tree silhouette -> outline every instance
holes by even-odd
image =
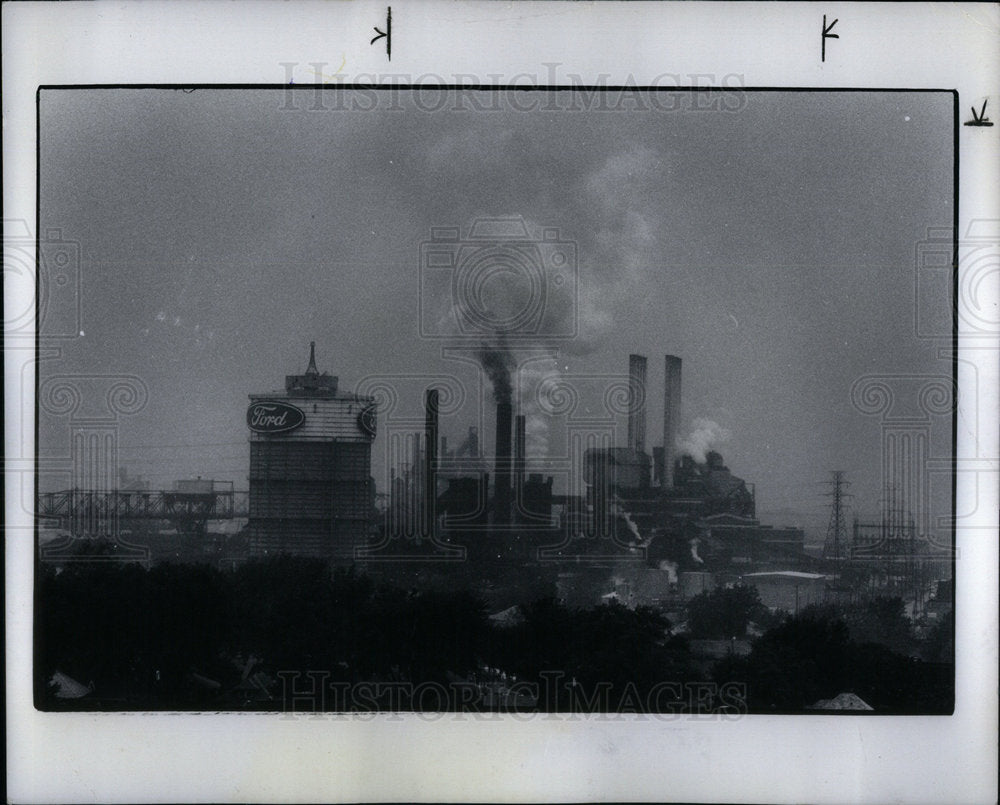
[[[757,588],[750,586],[736,585],[732,587],[718,587],[711,591],[705,591],[691,599],[688,605],[688,631],[692,637],[725,639],[735,637],[743,637],[751,620],[763,617],[767,611],[761,602]]]
[[[890,598],[878,597],[847,610],[845,618],[850,630],[852,640],[859,643],[878,643],[900,654],[907,655],[914,650],[916,642],[911,623],[905,613],[905,602],[899,597]]]
[[[756,640],[748,658],[726,658],[715,666],[714,677],[717,682],[740,681],[746,684],[750,712],[800,712],[821,699],[830,699],[843,692],[854,692],[878,712],[901,713],[946,713],[952,711],[954,695],[954,669],[951,665],[926,663],[900,654],[877,642],[859,643],[851,639],[851,632],[840,610],[832,605],[811,605]],[[894,607],[879,607],[878,611],[894,611]]]

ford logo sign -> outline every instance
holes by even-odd
[[[286,403],[275,401],[259,401],[251,404],[247,411],[247,425],[253,431],[260,433],[278,433],[292,430],[302,425],[305,420],[305,414],[298,408]]]

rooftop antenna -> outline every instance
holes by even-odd
[[[319,375],[315,360],[315,341],[310,341],[310,354],[309,363],[305,373],[307,375]]]

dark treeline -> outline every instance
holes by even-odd
[[[147,570],[135,564],[72,564],[57,575],[46,567],[39,578],[37,656],[43,702],[53,703],[50,676],[57,670],[95,689],[93,698],[112,708],[197,708],[226,691],[248,687],[258,705],[269,708],[261,683],[246,686],[250,670],[266,671],[268,689],[282,675],[322,672],[329,681],[413,680],[444,679],[446,671],[462,675],[474,669],[492,634],[484,604],[466,592],[417,594],[379,585],[352,570],[332,570],[321,560],[283,556],[245,564],[230,573],[202,565],[162,564]]]
[[[951,714],[954,704],[953,621],[946,617],[933,631],[920,652],[930,661],[893,650],[892,646],[912,649],[916,643],[900,599],[878,599],[845,611],[833,605],[811,605],[755,639],[749,656],[725,658],[714,667],[715,680],[741,679],[747,683],[753,712],[799,712],[818,700],[831,698],[831,691],[855,693],[878,713],[915,714]]]
[[[319,700],[319,709],[428,709],[479,708],[486,688],[532,690],[535,696],[517,701],[521,709],[682,712],[693,707],[692,687],[696,688],[700,713],[726,706],[726,712],[790,712],[845,691],[855,692],[880,712],[941,712],[951,710],[953,665],[916,660],[904,653],[912,638],[899,605],[882,603],[866,614],[813,607],[794,617],[770,616],[751,587],[695,598],[689,613],[694,638],[743,634],[750,620],[771,617],[775,625],[755,641],[750,655],[711,662],[692,656],[687,639],[659,611],[611,605],[571,610],[547,596],[521,607],[518,616],[499,624],[490,619],[485,601],[468,591],[402,589],[350,569],[332,569],[322,560],[283,556],[247,563],[228,573],[203,565],[162,564],[147,570],[137,564],[72,563],[59,572],[44,566],[38,577],[36,633],[36,704],[42,709],[284,709],[291,690],[368,686],[365,706],[331,696]],[[370,693],[371,686],[438,685],[448,696],[387,700]],[[80,699],[59,699],[53,677],[57,671],[91,689]],[[931,643],[935,661],[949,659],[949,635],[941,631]],[[892,645],[869,640],[881,633]]]

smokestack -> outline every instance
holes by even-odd
[[[426,393],[425,410],[425,461],[424,484],[424,534],[430,537],[434,537],[436,520],[437,474],[437,466],[439,391],[435,389],[428,389]]]
[[[645,448],[646,414],[645,401],[645,393],[647,361],[645,356],[630,353],[629,360],[628,444],[629,449],[638,452],[644,452]]]
[[[501,402],[497,404],[496,415],[496,426],[494,504],[494,524],[505,525],[510,522],[511,482],[512,405],[508,402]]]
[[[487,520],[489,493],[489,486],[490,476],[488,472],[482,472],[479,476],[479,497],[477,503],[477,516],[475,522],[478,524],[486,524]]]
[[[662,477],[664,461],[664,450],[662,445],[653,446],[653,464],[654,470],[653,485],[660,487],[664,486],[664,482]]]
[[[526,459],[526,418],[523,414],[515,417],[514,464],[514,500],[516,504],[522,500],[525,479]]]
[[[414,496],[416,501],[422,493],[422,487],[424,471],[425,468],[424,463],[423,435],[419,432],[414,432],[411,437],[412,443],[412,460],[411,465],[413,477]]]
[[[419,533],[423,525],[420,510],[420,503],[423,492],[421,477],[423,472],[421,441],[423,435],[419,432],[413,432],[407,437],[409,454],[410,459],[406,476],[406,529],[408,533]]]
[[[682,362],[680,358],[672,355],[665,355],[664,418],[663,464],[660,476],[664,488],[672,488],[674,484],[674,464],[677,451],[675,445],[681,418],[681,376]]]

